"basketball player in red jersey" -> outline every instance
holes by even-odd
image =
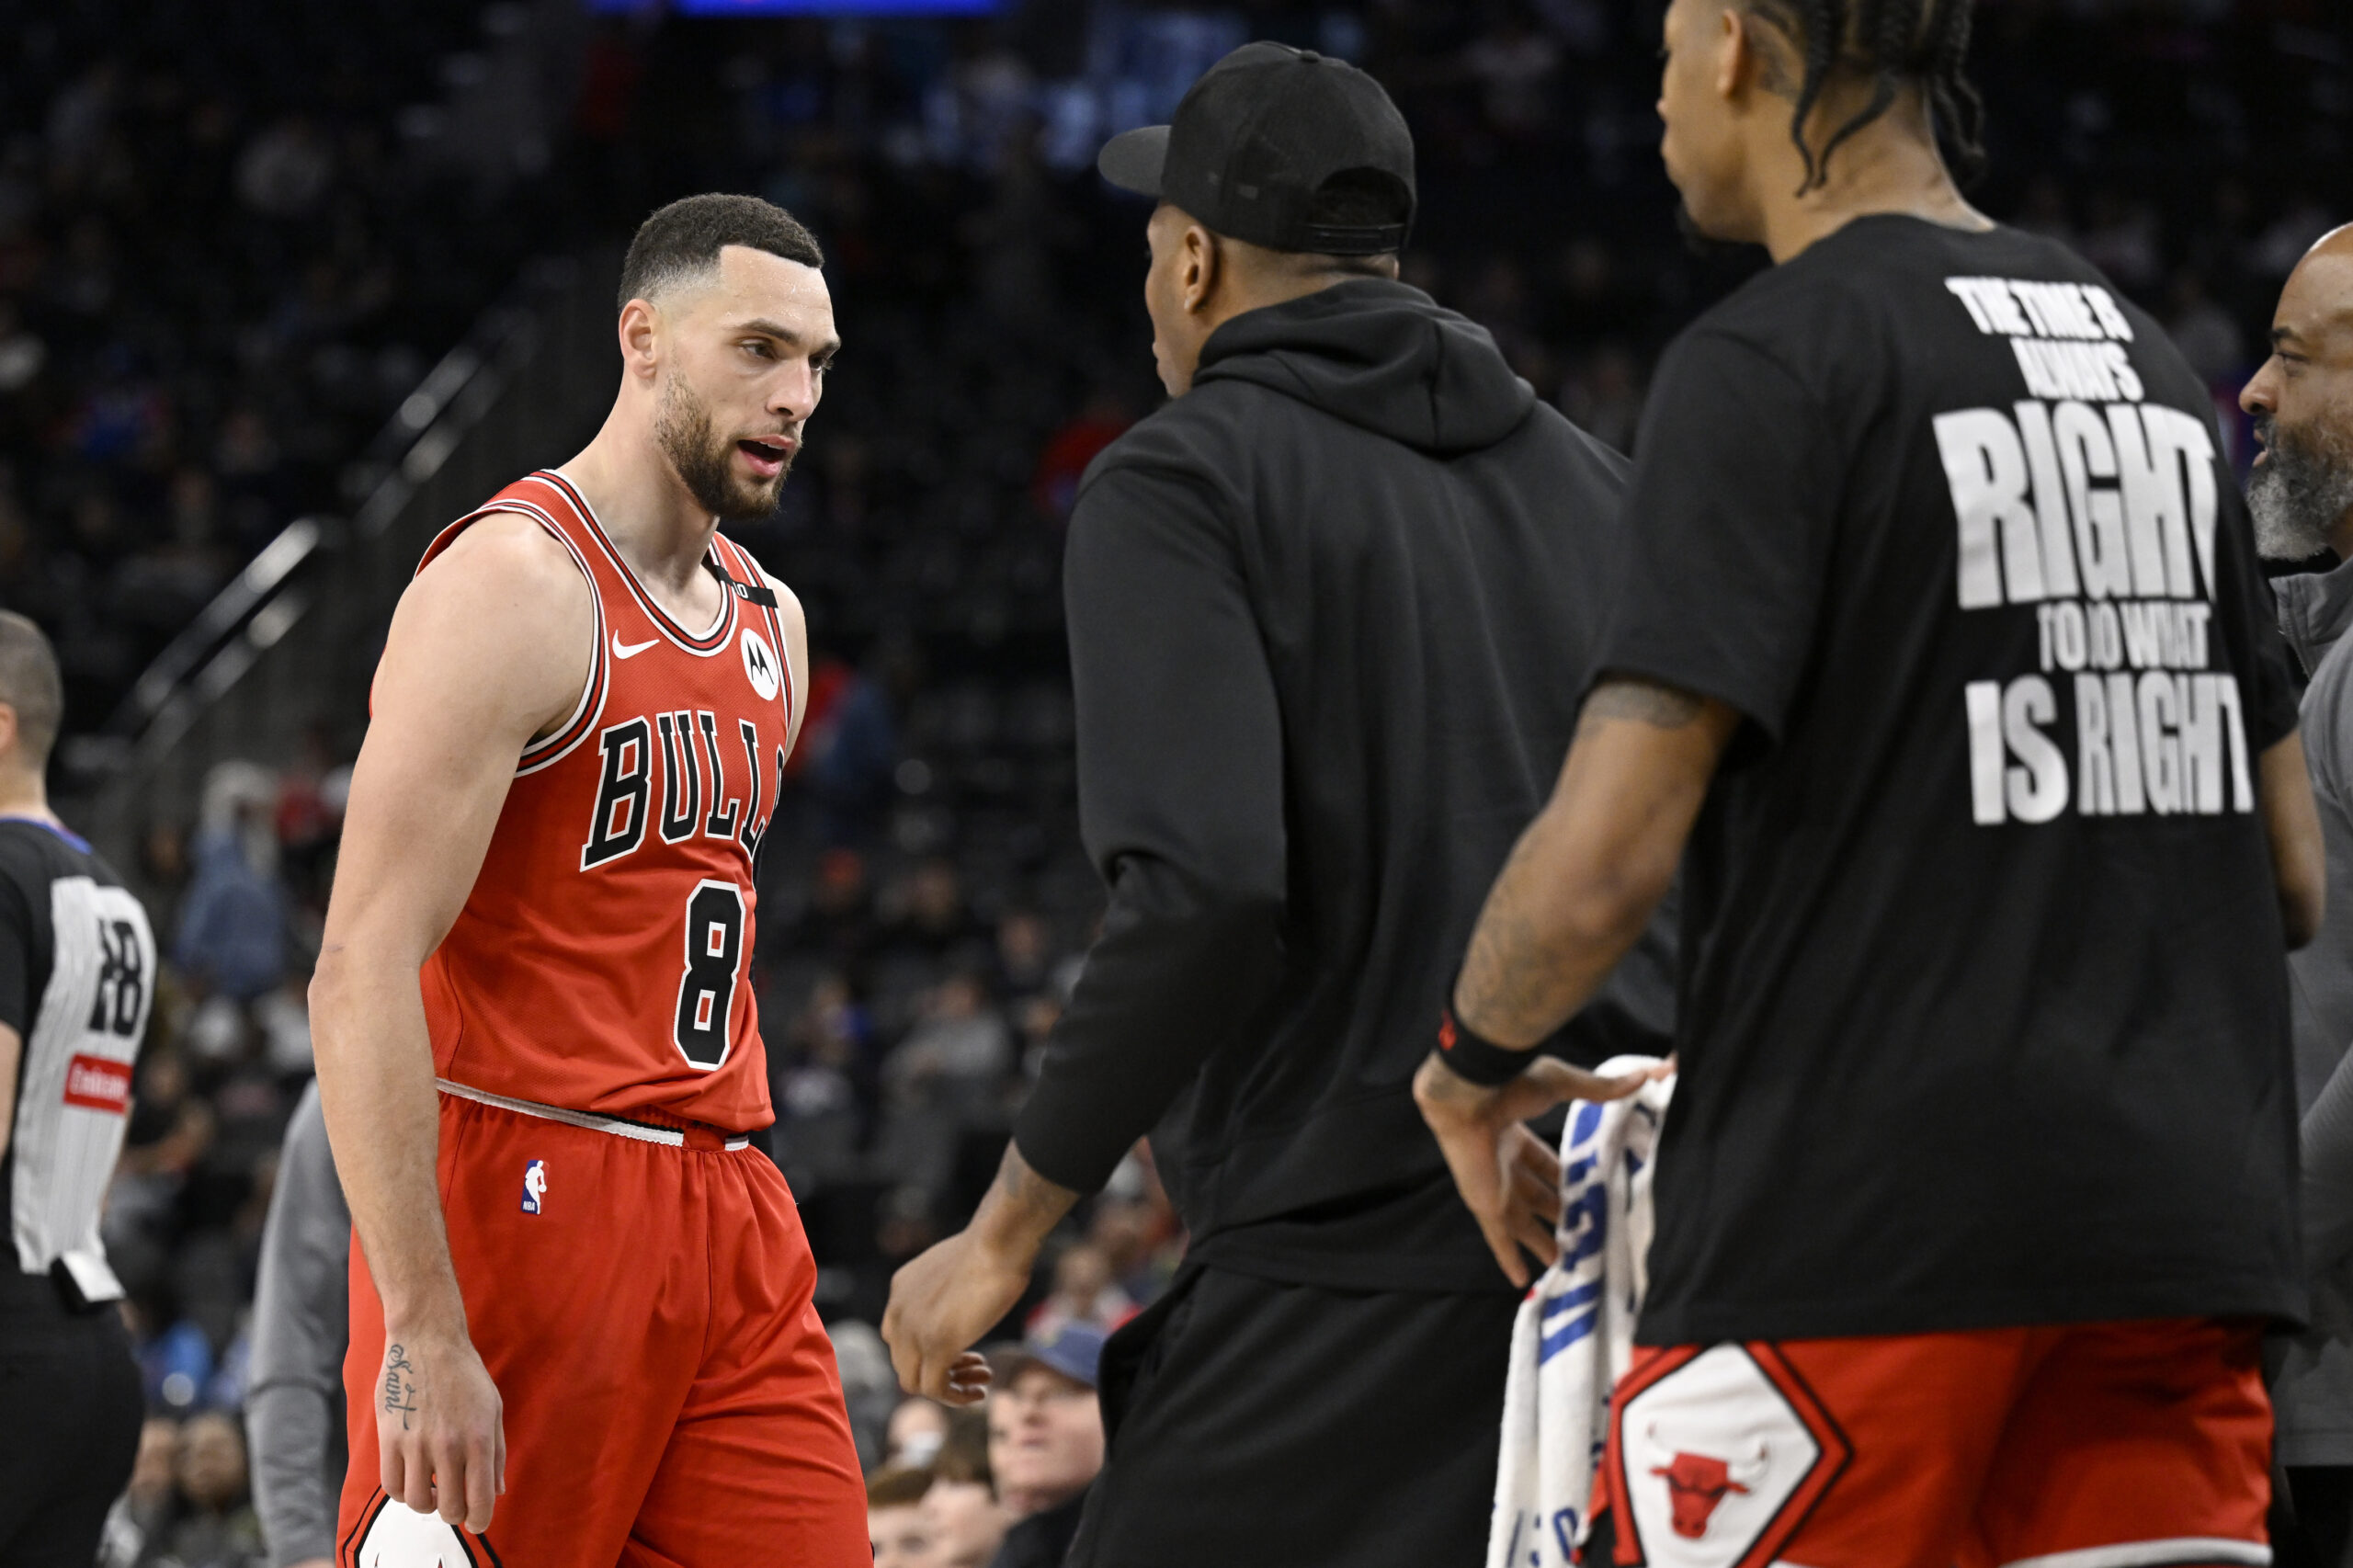
[[[815,1269],[785,1182],[745,1136],[772,1119],[751,984],[755,856],[800,720],[807,655],[799,604],[715,527],[771,510],[838,343],[816,243],[789,214],[751,198],[700,196],[664,208],[639,230],[621,278],[621,387],[605,427],[570,463],[515,483],[436,540],[394,615],[376,677],[311,1006],[324,1106],[356,1226],[348,1362],[351,1464],[342,1500],[337,1561],[347,1568],[840,1565],[870,1562],[860,1477],[830,1347],[811,1301]]]

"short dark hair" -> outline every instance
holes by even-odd
[[[920,1502],[931,1487],[935,1478],[929,1469],[917,1467],[893,1466],[878,1471],[867,1480],[867,1503],[870,1510],[911,1506]]]
[[[617,307],[625,307],[631,299],[652,299],[657,292],[716,268],[723,247],[739,244],[819,269],[824,265],[822,252],[813,233],[788,211],[757,197],[711,192],[682,199],[657,210],[642,223],[630,246],[622,268]]]
[[[36,623],[20,613],[0,610],[0,700],[16,710],[18,753],[25,763],[37,771],[44,768],[62,725],[64,703],[60,666],[51,642]]]
[[[1936,131],[1950,142],[1958,172],[1966,179],[1983,168],[1983,101],[1964,71],[1975,0],[1738,0],[1745,9],[1765,19],[1790,39],[1803,61],[1803,79],[1795,90],[1790,135],[1805,161],[1806,177],[1800,193],[1825,181],[1829,158],[1841,143],[1884,114],[1904,85],[1916,85],[1927,97]],[[1836,129],[1818,158],[1804,139],[1804,123],[1834,74],[1843,69],[1859,72],[1873,82],[1872,98]]]

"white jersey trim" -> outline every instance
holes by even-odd
[[[575,1111],[490,1093],[438,1077],[436,1085],[442,1094],[531,1117],[551,1120],[630,1140],[682,1148],[687,1141],[683,1131],[613,1118]],[[726,1139],[724,1148],[731,1152],[749,1147],[748,1134]]]
[[[573,712],[547,738],[525,748],[519,755],[514,777],[525,777],[566,757],[596,731],[610,690],[610,659],[607,649],[608,627],[601,588],[585,556],[551,513],[529,502],[508,496],[465,517],[444,530],[428,548],[426,563],[438,557],[447,539],[487,517],[503,512],[531,518],[567,551],[590,589],[595,624],[595,660]]]
[[[655,601],[611,540],[584,493],[558,470],[549,470],[531,475],[563,494],[586,524],[589,533],[658,633],[681,651],[705,659],[733,651],[736,619],[736,595],[727,593],[718,616],[708,631],[698,634],[687,631]],[[716,560],[716,551],[707,552],[706,559]]]

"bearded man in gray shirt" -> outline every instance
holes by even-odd
[[[2269,559],[2302,561],[2333,550],[2344,565],[2276,581],[2281,631],[2312,679],[2301,704],[2301,727],[2326,848],[2329,910],[2316,939],[2290,957],[2298,1100],[2302,1111],[2302,1202],[2313,1318],[2311,1329],[2289,1342],[2274,1384],[2278,1461],[2286,1471],[2294,1520],[2279,1520],[2279,1562],[2342,1563],[2353,1540],[2353,225],[2317,241],[2287,281],[2275,315],[2269,357],[2241,394],[2263,448],[2248,483],[2248,499],[2260,552]]]

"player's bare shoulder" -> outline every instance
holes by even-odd
[[[536,520],[519,513],[493,511],[474,521],[432,558],[404,592],[394,615],[377,683],[378,710],[404,687],[446,699],[454,687],[474,692],[465,704],[502,731],[527,718],[525,740],[552,730],[575,707],[596,661],[596,592],[570,551]]]

